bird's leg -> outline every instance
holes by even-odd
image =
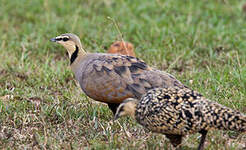
[[[203,134],[202,135],[198,148],[198,150],[203,150],[204,149],[204,145],[207,133],[207,130],[201,130],[199,133]]]

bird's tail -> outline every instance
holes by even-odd
[[[204,118],[203,118],[207,125],[209,125],[206,127],[213,128],[223,130],[230,130],[242,132],[246,132],[246,115],[245,115],[238,111],[234,110],[231,109],[214,102],[210,101],[202,101],[207,104],[204,104],[203,106]]]

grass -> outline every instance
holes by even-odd
[[[112,22],[107,18],[108,16],[116,20],[125,40],[133,43],[138,57],[144,60],[150,65],[166,71],[174,75],[185,84],[193,89],[198,91],[207,97],[222,104],[245,113],[246,109],[246,21],[246,17],[241,8],[244,1],[226,0],[203,1],[191,0],[182,1],[174,0],[155,0],[151,1],[145,0],[141,1],[121,0],[116,1],[110,0],[76,0],[72,1],[60,0],[53,1],[43,0],[24,1],[18,0],[1,0],[0,11],[0,32],[1,36],[0,45],[0,149],[168,149],[172,146],[164,136],[148,132],[129,118],[123,118],[116,122],[112,121],[112,115],[107,106],[89,99],[81,91],[69,67],[69,61],[66,56],[65,49],[49,41],[49,39],[62,33],[71,32],[78,34],[81,38],[84,48],[90,52],[104,52],[113,41],[120,39],[120,35]],[[245,147],[246,139],[245,135],[238,135],[233,132],[221,131],[213,131],[208,134],[206,145],[206,150],[221,149],[241,149]],[[184,149],[195,149],[198,144],[200,134],[195,134],[186,137],[183,142]]]

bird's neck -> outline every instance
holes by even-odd
[[[76,45],[75,48],[76,49],[72,51],[74,52],[70,54],[70,64],[72,65],[77,62],[78,62],[79,59],[86,55],[86,53],[84,49],[83,49],[81,45],[80,46]]]
[[[83,48],[78,46],[75,46],[75,50],[70,54],[69,53],[70,62],[70,66],[72,70],[75,74],[76,77],[77,72],[81,69],[78,69],[82,66],[79,65],[82,60],[84,59],[87,54]]]

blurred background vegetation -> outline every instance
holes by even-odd
[[[72,32],[80,36],[84,48],[89,52],[104,52],[116,40],[120,40],[121,36],[114,24],[108,17],[116,21],[123,36],[124,40],[132,42],[136,49],[137,56],[145,61],[151,66],[164,70],[174,75],[185,84],[209,98],[222,104],[245,113],[246,109],[246,20],[246,13],[242,9],[244,1],[240,0],[182,0],[144,0],[140,1],[126,0],[75,0],[71,1],[61,0],[52,1],[46,0],[0,0],[0,101],[0,149],[7,149],[115,149],[119,148],[126,149],[168,149],[172,146],[164,136],[148,132],[129,118],[124,118],[116,122],[111,121],[113,117],[107,106],[89,99],[83,94],[74,79],[69,67],[69,62],[64,48],[48,41],[53,37],[68,32]],[[239,135],[233,132],[216,131],[209,133],[206,144],[206,149],[241,149],[245,147],[246,139],[245,135]],[[187,136],[183,142],[184,149],[195,149],[198,143],[199,134]]]

